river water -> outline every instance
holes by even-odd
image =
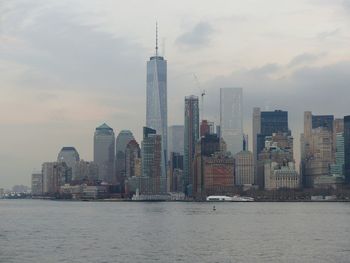
[[[0,262],[11,263],[36,262],[93,262],[133,262],[137,263],[158,262],[162,263],[173,262],[296,262],[350,262],[350,203],[215,203],[216,211],[213,210],[213,203],[171,203],[167,202],[149,203],[114,202],[78,202],[31,200],[0,200]]]

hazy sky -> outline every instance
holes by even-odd
[[[278,109],[289,110],[290,126],[297,142],[302,126],[303,110],[311,110],[316,114],[335,114],[338,118],[350,113],[350,0],[280,0],[210,1],[196,0],[160,1],[76,0],[0,0],[0,187],[8,188],[15,184],[30,184],[30,175],[34,169],[39,170],[43,161],[55,161],[61,146],[75,146],[84,160],[91,160],[93,147],[92,140],[95,127],[106,121],[117,133],[123,129],[130,129],[139,141],[145,119],[146,61],[154,53],[155,35],[155,20],[159,22],[160,50],[168,61],[168,124],[183,124],[184,95],[200,94],[193,75],[197,75],[201,85],[207,92],[205,99],[204,114],[206,118],[218,122],[219,87],[242,87],[244,94],[244,118],[245,132],[250,134],[252,108],[256,105],[268,110]]]

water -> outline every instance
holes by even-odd
[[[213,204],[207,203],[147,203],[113,202],[68,202],[33,200],[0,200],[0,262],[10,263],[15,262],[94,262],[138,262],[142,263],[155,262],[165,263],[170,262],[302,262],[350,262],[350,203],[215,203],[216,211],[213,211]]]

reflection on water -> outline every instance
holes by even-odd
[[[350,203],[216,203],[214,212],[212,203],[141,203],[119,202],[67,202],[32,200],[0,200],[0,262],[138,262],[272,262],[350,262]]]

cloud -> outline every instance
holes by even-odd
[[[340,34],[340,30],[339,28],[335,28],[337,29],[326,31],[324,31],[317,34],[316,38],[320,40],[326,40],[334,37]]]
[[[186,32],[181,35],[176,39],[176,43],[182,46],[193,48],[206,46],[210,43],[211,39],[210,37],[214,32],[214,30],[210,24],[206,22],[199,22],[199,23],[195,25],[192,29]]]
[[[322,53],[316,54],[308,53],[304,53],[296,56],[288,63],[288,67],[293,67],[307,64],[316,61],[322,57],[323,57],[327,54],[324,52]]]

